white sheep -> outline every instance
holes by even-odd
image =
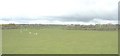
[[[38,35],[38,33],[34,33],[34,35]]]
[[[31,34],[31,32],[28,33]]]

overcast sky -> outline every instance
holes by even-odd
[[[1,23],[4,24],[9,23],[26,24],[37,24],[35,23],[40,24],[104,24],[109,23],[116,24],[118,20],[118,1],[120,1],[120,0],[0,0],[0,25]]]

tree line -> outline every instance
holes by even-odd
[[[17,29],[30,28],[38,29],[51,28],[57,28],[69,30],[95,30],[104,31],[108,31],[113,30],[111,31],[116,30],[120,29],[120,25],[118,24],[103,24],[89,25],[85,25],[73,24],[65,25],[61,25],[47,24],[2,24],[1,27],[2,25],[2,29]]]

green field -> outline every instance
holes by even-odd
[[[10,29],[8,30],[2,30],[3,44],[3,54],[117,54],[118,52],[118,35],[117,31],[101,31],[79,30],[73,30],[57,29],[26,29],[28,30],[24,29]],[[36,33],[38,34],[33,34]]]
[[[2,31],[0,27],[0,56],[2,53]]]

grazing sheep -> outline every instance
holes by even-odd
[[[28,33],[31,34],[31,32]]]
[[[34,35],[38,35],[38,33],[34,33]]]

